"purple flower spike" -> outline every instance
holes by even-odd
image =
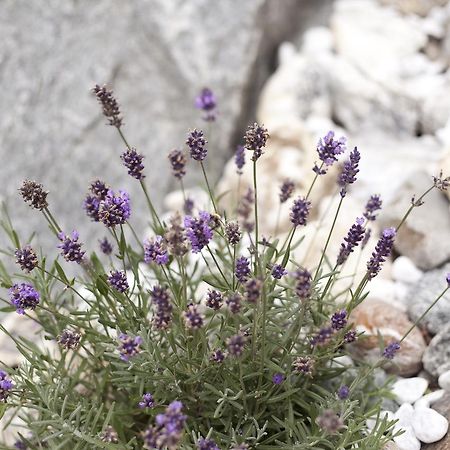
[[[241,175],[243,172],[242,170],[245,164],[245,147],[241,145],[238,145],[235,154],[235,162],[237,169],[237,174]]]
[[[347,311],[343,309],[343,310],[335,312],[332,316],[331,319],[331,325],[334,330],[339,330],[344,328],[347,324]]]
[[[119,338],[120,344],[118,348],[120,354],[120,358],[127,363],[129,360],[140,352],[140,346],[143,342],[141,337],[137,336],[133,337],[123,333],[120,333]]]
[[[446,281],[449,287],[450,287],[450,273],[447,273],[446,277]]]
[[[172,172],[175,178],[181,180],[185,176],[186,172],[186,157],[183,151],[175,149],[169,153],[168,158],[172,168]]]
[[[123,162],[124,166],[128,169],[128,174],[132,177],[138,180],[141,180],[145,178],[145,175],[141,172],[143,172],[144,168],[143,162],[144,156],[137,152],[135,148],[127,149],[120,157]]]
[[[382,206],[382,201],[379,195],[372,195],[369,199],[366,205],[364,214],[363,214],[365,218],[369,221],[375,221],[377,213],[381,208]]]
[[[382,265],[391,253],[394,244],[394,240],[396,235],[396,229],[392,227],[384,230],[382,235],[377,244],[371,258],[367,264],[367,271],[368,279],[370,280],[373,278],[381,271]]]
[[[139,409],[152,408],[154,407],[154,401],[153,397],[151,393],[144,393],[141,400],[138,404]]]
[[[113,227],[119,225],[123,225],[129,218],[131,214],[130,202],[130,198],[128,193],[124,191],[120,191],[116,194],[110,189],[104,200],[101,201],[99,207],[99,219],[106,227]]]
[[[230,355],[238,357],[239,356],[243,353],[245,345],[247,342],[247,337],[241,333],[237,333],[239,334],[234,335],[227,339],[227,348],[228,352]]]
[[[281,265],[277,264],[273,266],[271,274],[273,278],[278,279],[280,279],[288,273],[288,271]]]
[[[188,145],[191,157],[193,159],[197,161],[202,161],[206,158],[207,154],[207,150],[206,146],[207,142],[204,137],[203,131],[195,129],[189,133],[186,143]]]
[[[206,301],[206,306],[214,310],[218,310],[221,308],[223,301],[223,297],[221,293],[219,291],[215,290],[208,290]]]
[[[10,394],[10,392],[14,386],[13,382],[8,378],[7,373],[1,370],[0,371],[0,402],[6,402],[7,399]]]
[[[123,293],[127,291],[129,287],[129,285],[127,281],[126,273],[122,270],[118,270],[116,271],[111,271],[109,278],[108,276],[108,281],[109,285],[117,291],[121,293]]]
[[[382,356],[387,359],[391,360],[394,359],[394,358],[396,354],[400,349],[401,348],[399,343],[397,342],[392,342],[384,349],[383,354]]]
[[[61,249],[61,254],[67,262],[72,262],[81,263],[83,259],[85,252],[81,250],[82,243],[78,242],[79,237],[79,233],[74,230],[70,237],[61,231],[58,235],[59,240],[60,238],[61,244],[57,247]]]
[[[240,283],[244,283],[248,278],[251,272],[250,269],[250,262],[247,257],[241,256],[236,260],[236,264],[235,273],[236,277]]]
[[[202,439],[204,438],[200,439],[199,440],[197,444],[197,449],[200,450],[220,450],[220,449],[215,442],[211,439]]]
[[[349,255],[353,252],[355,247],[363,240],[365,234],[364,223],[364,218],[357,218],[355,223],[350,229],[347,235],[344,239],[344,243],[341,243],[341,247],[337,259],[337,264],[340,265],[344,263],[348,259]]]
[[[291,180],[285,180],[282,184],[281,186],[279,195],[280,203],[285,203],[292,195],[294,191],[295,187],[295,183]]]
[[[285,379],[284,375],[280,373],[275,373],[272,378],[272,382],[276,385],[280,385],[284,380]]]
[[[95,222],[99,222],[100,221],[99,216],[99,208],[100,202],[99,198],[94,195],[88,194],[84,200],[82,206],[86,214],[91,220]]]
[[[269,137],[268,131],[263,125],[259,125],[255,123],[248,127],[244,138],[245,140],[245,148],[253,152],[251,159],[255,162],[262,156],[264,148]]]
[[[320,139],[317,146],[317,150],[319,158],[322,162],[322,167],[315,165],[313,169],[314,172],[319,175],[324,175],[326,172],[328,167],[332,165],[337,161],[337,157],[341,154],[346,151],[346,138],[342,136],[339,140],[333,139],[335,135],[333,131],[329,131],[325,137]],[[322,168],[324,164],[325,168]]]
[[[166,247],[164,243],[163,237],[158,235],[154,238],[149,240],[144,241],[144,262],[149,263],[154,262],[159,265],[163,265],[167,264],[169,260],[169,256]]]
[[[27,245],[26,247],[15,249],[16,262],[24,272],[30,272],[38,265],[38,261],[37,254],[31,246]]]
[[[357,334],[355,330],[351,330],[347,332],[346,332],[344,336],[344,342],[348,344],[351,343],[355,342],[357,338]]]
[[[295,291],[298,297],[302,300],[306,300],[311,296],[312,282],[312,276],[310,272],[306,269],[300,268],[295,272],[294,277],[297,279]]]
[[[210,226],[211,217],[209,213],[204,211],[200,211],[198,219],[191,216],[186,216],[184,220],[184,225],[186,229],[186,234],[191,243],[193,253],[199,253],[209,243],[212,238],[213,234],[212,230]]]
[[[217,103],[216,98],[212,90],[208,88],[204,88],[196,98],[195,103],[196,108],[201,110],[205,112],[205,115],[203,117],[204,120],[209,122],[215,120],[217,116],[215,109],[216,110]]]
[[[199,329],[203,326],[204,322],[204,319],[202,315],[198,311],[198,306],[193,304],[189,304],[187,307],[187,311],[184,312],[184,316],[185,322],[187,328],[195,330],[195,329]]]
[[[99,242],[100,250],[106,255],[111,255],[111,254],[113,250],[112,244],[110,243],[106,237],[100,241]]]
[[[341,197],[345,197],[348,185],[354,183],[356,180],[356,176],[359,171],[358,167],[360,159],[360,154],[356,146],[350,154],[348,161],[344,162],[344,166],[342,171],[338,179],[338,184],[342,188],[340,192]]]
[[[302,226],[306,225],[309,214],[311,207],[311,203],[304,198],[300,197],[295,200],[293,205],[291,209],[290,218],[294,226]]]
[[[340,400],[344,400],[348,398],[350,393],[350,390],[348,386],[344,385],[343,385],[338,389],[337,394],[337,395]]]
[[[173,308],[171,304],[169,293],[167,288],[157,285],[150,292],[153,304],[156,306],[156,310],[155,314],[153,318],[153,323],[156,329],[166,329],[170,326],[172,319],[172,312]]]

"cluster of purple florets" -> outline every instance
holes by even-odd
[[[143,161],[144,157],[133,148],[126,150],[121,156],[124,165],[128,170],[128,174],[132,177],[138,180],[141,180],[145,178],[145,175],[143,173],[144,168]]]
[[[108,277],[108,282],[111,287],[117,291],[121,293],[125,293],[128,290],[129,286],[127,279],[127,277],[125,271],[121,270],[117,270],[115,271],[111,271],[109,276]]]
[[[155,238],[144,241],[144,260],[147,264],[153,262],[159,265],[164,265],[168,263],[169,259],[169,255],[165,245],[164,240],[162,236],[156,236]]]
[[[311,207],[311,202],[302,197],[295,200],[293,205],[291,209],[290,217],[291,221],[294,226],[302,226],[306,225],[309,214]]]
[[[346,138],[342,137],[338,139],[335,139],[335,134],[333,131],[329,131],[326,136],[320,139],[317,146],[317,152],[322,165],[319,166],[316,164],[313,169],[317,175],[323,175],[327,172],[327,168],[337,162],[339,155],[345,152],[346,148]]]
[[[337,259],[337,264],[342,265],[348,258],[353,251],[356,246],[362,241],[365,235],[364,220],[363,218],[357,218],[355,223],[350,229],[347,235],[344,239],[344,243],[342,243]]]
[[[133,357],[140,353],[140,346],[144,340],[139,336],[131,336],[124,333],[119,334],[119,345],[118,349],[120,354],[120,358],[124,361],[127,362]]]
[[[211,216],[207,211],[201,211],[198,217],[186,216],[184,220],[184,224],[186,231],[186,235],[190,241],[193,253],[199,253],[204,247],[208,245],[213,236],[213,232],[210,226]]]
[[[75,262],[79,264],[83,261],[83,258],[86,252],[82,250],[82,244],[79,240],[79,233],[75,230],[69,236],[62,232],[58,233],[58,237],[61,242],[58,246],[61,250],[61,254],[67,262]]]
[[[9,290],[10,299],[12,304],[16,309],[17,313],[22,315],[25,314],[25,310],[34,310],[38,305],[40,301],[40,295],[34,288],[32,284],[26,283],[21,283],[19,284],[14,284]]]
[[[236,260],[235,275],[237,279],[240,283],[244,283],[248,278],[251,272],[249,259],[243,256],[241,256]]]
[[[348,185],[354,183],[356,180],[356,176],[359,171],[359,168],[360,154],[356,147],[350,154],[349,159],[344,164],[343,169],[339,176],[338,183],[341,187],[340,193],[341,197],[345,197]]]
[[[396,229],[392,227],[384,230],[367,265],[367,273],[368,279],[372,279],[381,271],[382,265],[385,261],[390,255],[393,248],[395,236],[396,236]]]
[[[7,373],[1,370],[0,371],[0,402],[5,402],[9,396],[12,389],[13,389],[14,385],[11,379],[8,378]]]
[[[153,319],[153,323],[156,329],[165,329],[169,327],[172,320],[172,316],[173,306],[172,306],[168,288],[156,284],[150,292],[151,297],[152,301],[156,308],[155,313]]]
[[[195,107],[205,112],[203,119],[208,122],[216,121],[217,111],[216,113],[217,102],[216,97],[212,90],[208,88],[203,88],[200,93],[195,100]]]
[[[130,198],[128,193],[121,190],[117,193],[111,190],[110,189],[104,199],[100,202],[98,214],[100,221],[109,228],[125,224],[130,217],[131,213]]]

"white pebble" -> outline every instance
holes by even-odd
[[[450,392],[450,370],[448,370],[440,375],[438,380],[439,386],[443,389],[448,392]]]
[[[420,441],[416,437],[411,427],[402,427],[401,429],[404,430],[404,433],[398,436],[393,439],[396,444],[400,450],[420,450],[421,446]],[[394,427],[394,431],[398,431],[399,429],[398,427]]]
[[[392,269],[392,275],[395,280],[405,283],[410,284],[417,282],[422,276],[422,273],[409,258],[404,256],[400,256],[393,262]]]
[[[416,409],[426,407],[424,408],[429,408],[432,404],[439,400],[444,396],[445,392],[445,390],[441,389],[442,390],[437,390],[428,394],[425,395],[415,402],[414,407]]]
[[[408,378],[400,379],[394,383],[392,387],[392,391],[396,397],[399,404],[408,403],[413,403],[423,396],[428,386],[428,382],[426,379],[419,377]]]
[[[379,419],[380,423],[385,417],[387,421],[391,421],[395,420],[394,413],[391,411],[385,410],[380,412]],[[366,425],[369,431],[371,431],[375,428],[377,421],[375,416],[372,417],[366,420]]]
[[[443,438],[447,432],[449,424],[447,419],[436,411],[429,408],[419,408],[414,413],[412,419],[412,426],[416,437],[421,441],[425,443],[431,443],[436,442]]]
[[[408,403],[403,403],[400,407],[395,413],[393,418],[398,420],[396,426],[403,428],[407,427],[411,427],[411,423],[413,414],[414,413],[414,409],[412,405]]]

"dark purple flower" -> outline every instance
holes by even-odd
[[[93,195],[88,194],[84,200],[82,206],[86,214],[91,220],[95,222],[100,222],[99,213],[100,199],[97,197]]]
[[[341,385],[337,392],[338,399],[344,400],[348,398],[349,396],[350,390],[348,386],[344,385]]]
[[[298,297],[302,300],[308,299],[311,295],[312,283],[312,278],[311,273],[307,270],[303,268],[300,268],[293,274],[296,279],[296,284],[295,291]]]
[[[206,299],[206,306],[214,310],[217,310],[221,308],[223,300],[223,296],[222,295],[219,291],[215,290],[208,290],[207,296]]]
[[[234,293],[226,297],[225,301],[231,313],[236,314],[241,310],[241,306],[242,298],[240,294],[238,293]]]
[[[357,338],[357,334],[355,330],[350,330],[344,334],[344,342],[348,344],[349,343],[355,342]]]
[[[105,199],[107,195],[110,188],[106,183],[102,181],[97,179],[92,182],[89,189],[92,194],[100,200],[101,200]]]
[[[356,176],[359,171],[358,167],[360,159],[360,154],[356,146],[353,151],[350,153],[349,160],[345,161],[342,171],[338,179],[338,184],[342,188],[340,192],[341,197],[345,197],[348,185],[354,183],[356,180]]]
[[[215,442],[211,439],[204,439],[202,438],[198,440],[197,447],[198,450],[220,450],[220,449]]]
[[[34,288],[31,284],[25,283],[21,283],[19,284],[14,284],[9,290],[9,294],[12,305],[16,307],[16,313],[23,315],[26,309],[34,310],[39,303],[40,299],[40,295]]]
[[[390,227],[392,228],[387,228],[383,231],[382,235],[377,244],[371,258],[367,264],[367,274],[369,280],[375,277],[381,270],[382,265],[386,259],[391,253],[394,243],[396,232],[396,228]]]
[[[288,273],[288,271],[281,265],[277,264],[273,266],[272,271],[271,273],[273,278],[278,279],[280,279]]]
[[[284,380],[285,379],[284,375],[280,373],[275,373],[272,378],[272,382],[276,385],[280,385]]]
[[[186,216],[184,220],[184,225],[186,229],[186,234],[191,243],[193,253],[198,253],[209,243],[212,238],[213,234],[210,224],[211,217],[209,213],[205,211],[201,211],[197,219],[191,216]]]
[[[119,338],[120,344],[118,348],[120,354],[120,358],[124,361],[128,362],[130,358],[134,357],[136,355],[140,352],[140,346],[143,341],[141,337],[137,336],[133,337],[123,333],[120,333]]]
[[[112,253],[113,249],[112,245],[108,240],[106,237],[103,240],[99,241],[100,249],[105,255],[109,255]]]
[[[242,170],[245,164],[245,147],[241,145],[238,145],[235,154],[235,164],[237,168],[237,172],[240,176],[243,172]]]
[[[250,262],[247,257],[241,256],[236,261],[235,273],[236,277],[240,283],[244,283],[248,278],[251,272],[250,269]]]
[[[72,331],[68,329],[64,329],[61,334],[57,337],[57,341],[60,346],[68,350],[74,350],[78,348],[81,340],[81,334],[77,332]]]
[[[238,222],[228,222],[225,227],[225,232],[228,242],[232,245],[237,245],[239,242],[241,238],[241,233],[240,228]]]
[[[189,304],[187,307],[187,311],[184,312],[184,316],[186,327],[190,329],[199,329],[203,326],[204,322],[204,318],[203,315],[198,312],[198,305],[193,304]]]
[[[226,356],[226,353],[220,349],[217,349],[213,351],[210,357],[210,360],[216,363],[222,363],[224,360]]]
[[[382,206],[382,201],[379,195],[372,195],[369,199],[367,203],[365,208],[365,212],[363,214],[365,218],[369,221],[374,221],[376,218],[376,212],[380,210]]]
[[[323,346],[329,343],[334,333],[333,329],[329,327],[325,327],[321,329],[320,329],[318,333],[310,340],[311,344],[315,346]]]
[[[23,441],[21,440],[17,440],[14,444],[14,448],[20,450],[27,450],[28,448],[27,444]]]
[[[307,356],[300,356],[302,357],[297,357],[293,362],[292,367],[295,372],[299,374],[311,376],[313,372],[315,363],[314,362],[314,361],[311,357]]]
[[[148,239],[144,241],[144,262],[149,263],[154,262],[159,265],[163,265],[167,264],[169,260],[169,256],[164,242],[163,237],[159,235],[152,239]]]
[[[294,191],[295,187],[295,183],[291,180],[288,179],[283,182],[281,186],[279,195],[280,201],[281,203],[285,203],[292,195]]]
[[[128,193],[124,191],[120,191],[116,194],[110,189],[104,200],[100,201],[99,212],[99,219],[106,227],[113,227],[119,225],[123,225],[129,218],[131,214],[130,202],[130,198]]]
[[[446,277],[446,281],[449,287],[450,287],[450,273],[447,273]]]
[[[347,311],[344,309],[334,313],[331,317],[331,325],[334,330],[339,330],[344,328],[347,324]]]
[[[207,142],[204,137],[203,131],[195,129],[189,133],[186,143],[188,145],[191,157],[193,159],[197,161],[202,161],[206,158],[207,154],[207,150],[206,146]]]
[[[19,191],[24,201],[29,204],[29,206],[38,210],[42,210],[48,207],[47,197],[48,191],[43,190],[43,185],[31,180],[25,180],[22,185]]]
[[[253,152],[253,154],[251,158],[254,162],[258,160],[263,153],[263,148],[264,148],[269,137],[268,130],[262,126],[255,123],[248,127],[246,133],[244,137],[245,141],[245,148]]]
[[[107,89],[106,85],[102,86],[96,85],[92,90],[101,106],[102,106],[102,111],[105,117],[108,119],[109,125],[119,128],[122,126],[122,120],[119,105],[113,94],[112,90]]]
[[[227,339],[227,349],[229,354],[233,356],[238,356],[242,355],[246,343],[248,338],[243,334],[241,333],[237,333],[239,334],[234,335]]]
[[[194,206],[194,201],[190,198],[188,196],[184,202],[183,209],[185,215],[189,215],[188,216],[193,214]]]
[[[401,348],[399,343],[397,342],[391,342],[384,350],[382,356],[387,359],[391,360],[394,359],[394,358],[396,354],[400,349]]]
[[[144,169],[143,161],[144,157],[143,155],[137,152],[135,148],[131,148],[122,153],[120,157],[123,162],[124,166],[128,169],[128,174],[132,177],[138,180],[141,180],[145,178],[145,175],[142,173]]]
[[[315,173],[319,175],[323,175],[326,173],[328,166],[332,165],[337,161],[337,157],[341,154],[346,151],[346,138],[342,137],[338,140],[334,139],[335,135],[333,131],[329,131],[326,136],[320,139],[317,146],[317,150],[319,158],[322,162],[321,168],[316,164],[313,169]]]
[[[126,274],[123,270],[117,270],[115,271],[111,271],[109,276],[108,277],[108,281],[109,285],[117,291],[121,293],[123,293],[127,291],[129,287]]]
[[[337,264],[340,265],[344,263],[348,259],[349,255],[353,252],[355,247],[363,240],[365,232],[364,225],[364,218],[357,218],[356,223],[352,225],[347,235],[344,239],[344,243],[341,243],[341,247],[337,259]]]
[[[33,248],[28,245],[26,247],[15,249],[16,262],[24,272],[31,272],[38,264],[38,260],[37,255]]]
[[[0,402],[6,402],[7,399],[10,394],[10,392],[14,386],[14,385],[11,379],[9,379],[7,373],[2,370],[0,370]]]
[[[56,247],[61,248],[61,254],[67,262],[74,262],[81,263],[86,252],[81,250],[82,243],[78,242],[79,237],[79,233],[75,230],[73,230],[71,236],[67,235],[61,231],[58,235],[58,237],[62,243]]]
[[[290,219],[294,226],[302,226],[306,225],[308,217],[311,207],[311,202],[310,202],[304,198],[300,197],[295,200],[291,209]]]
[[[150,292],[152,300],[156,307],[156,311],[153,320],[154,326],[158,329],[165,329],[169,327],[171,323],[172,319],[172,312],[173,308],[171,304],[169,293],[167,288],[157,285]]]
[[[174,177],[180,180],[185,176],[186,172],[185,168],[187,162],[185,154],[182,150],[174,149],[169,153],[168,158],[169,159]]]
[[[261,295],[261,291],[263,286],[263,282],[259,279],[255,278],[252,278],[246,282],[244,287],[245,291],[245,299],[250,303],[256,304],[258,301]]]
[[[214,94],[211,89],[207,88],[203,88],[199,95],[195,98],[195,104],[196,108],[201,110],[205,112],[203,119],[206,121],[215,121],[216,117],[216,111],[215,111],[217,104],[216,98]]]
[[[153,397],[151,393],[144,393],[141,400],[138,404],[139,409],[152,408],[154,407],[154,401]]]

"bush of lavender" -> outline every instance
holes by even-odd
[[[18,273],[8,274],[9,263],[1,265],[0,280],[4,289],[2,312],[21,315],[21,327],[37,325],[46,345],[15,337],[2,325],[0,329],[14,340],[23,360],[17,368],[3,366],[0,372],[0,411],[4,428],[19,416],[23,425],[14,448],[24,449],[240,449],[381,449],[393,436],[393,423],[380,416],[381,403],[388,390],[374,383],[373,373],[400,352],[403,338],[396,342],[380,342],[380,359],[374,364],[356,360],[350,367],[343,358],[358,339],[365,339],[353,327],[350,313],[367,296],[367,288],[390,255],[399,228],[432,188],[446,189],[449,181],[441,176],[430,182],[430,190],[412,202],[402,221],[383,231],[368,263],[365,276],[337,295],[333,289],[343,266],[363,248],[382,201],[373,195],[346,236],[332,236],[332,227],[316,267],[302,267],[291,257],[293,249],[302,243],[302,229],[307,223],[311,208],[310,193],[346,149],[346,141],[330,132],[318,143],[314,182],[304,197],[292,198],[293,184],[286,181],[280,189],[280,202],[292,201],[290,212],[291,230],[284,240],[263,238],[259,235],[257,177],[259,158],[263,158],[269,131],[259,124],[249,126],[235,157],[238,173],[246,163],[253,166],[254,189],[247,192],[231,212],[225,213],[206,174],[207,142],[202,130],[189,131],[184,150],[173,150],[168,156],[168,168],[182,185],[189,157],[202,169],[211,204],[192,213],[192,201],[185,197],[185,208],[164,221],[155,209],[145,183],[144,158],[125,138],[121,112],[111,90],[96,85],[93,92],[125,149],[119,160],[140,186],[148,204],[149,235],[145,240],[134,231],[130,195],[96,179],[82,205],[88,217],[103,228],[106,236],[97,250],[85,248],[77,231],[61,229],[51,210],[51,195],[38,182],[27,180],[18,190],[24,201],[44,216],[61,257],[50,260],[15,232],[6,212],[1,223],[12,244],[3,254],[5,260],[17,262]],[[339,212],[350,184],[356,182],[360,154],[355,147],[344,162],[338,180]],[[215,121],[217,103],[212,92],[205,89],[196,101],[207,122]],[[336,262],[326,257],[330,238],[343,240]],[[375,417],[376,424],[369,432],[365,420]],[[73,266],[78,268],[76,278],[69,275]]]

